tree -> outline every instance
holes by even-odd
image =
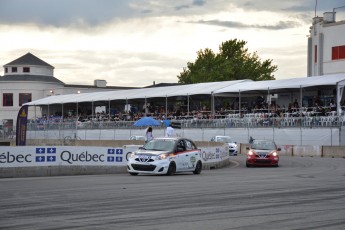
[[[183,68],[183,70],[178,77],[178,83],[187,84],[205,82],[225,81],[245,79],[249,79],[258,81],[263,80],[275,80],[273,72],[277,71],[277,66],[272,65],[272,59],[261,61],[256,52],[252,54],[248,53],[248,49],[244,47],[248,42],[234,39],[222,43],[219,48],[219,53],[215,54],[211,49],[199,50],[197,53],[197,58],[194,63],[188,62],[186,67]]]

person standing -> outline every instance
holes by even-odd
[[[153,135],[152,132],[153,130],[151,126],[149,126],[146,130],[146,136],[145,134],[146,140],[146,142],[148,142],[153,139]]]
[[[174,136],[174,129],[171,125],[170,123],[166,129],[166,137],[170,137]]]

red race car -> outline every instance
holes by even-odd
[[[246,163],[246,167],[257,166],[273,166],[278,167],[279,165],[279,158],[278,151],[281,151],[281,149],[277,147],[274,141],[266,140],[253,140],[250,145],[250,147],[247,147],[248,152],[247,153]]]

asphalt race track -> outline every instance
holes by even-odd
[[[33,178],[12,178],[0,179],[0,229],[125,229],[156,230],[221,229],[345,229],[345,159],[321,158],[281,157],[280,168],[245,168],[245,155],[231,157],[232,162],[231,166],[223,169],[205,170],[199,175],[187,174],[171,176],[131,176],[126,174],[106,175]]]

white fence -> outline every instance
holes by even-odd
[[[343,140],[345,137],[344,129],[337,127],[320,127],[306,128],[300,127],[278,128],[269,128],[189,128],[175,129],[176,136],[180,136],[187,137],[195,141],[210,141],[211,137],[217,135],[225,135],[230,136],[239,143],[248,143],[249,137],[251,136],[255,139],[272,139],[279,145],[321,145],[334,146],[345,145]],[[94,129],[90,130],[86,129],[76,130],[45,130],[27,131],[27,139],[54,139],[63,141],[67,139],[92,140],[129,140],[130,136],[135,135],[145,136],[145,129]],[[153,128],[153,133],[154,137],[165,136],[165,128],[160,127],[158,128]]]

